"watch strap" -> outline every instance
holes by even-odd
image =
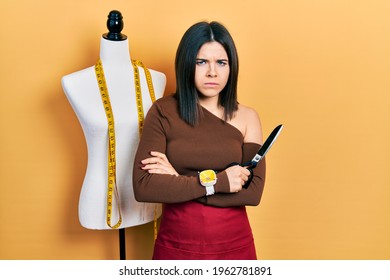
[[[215,194],[215,192],[214,185],[209,185],[211,186],[207,186],[205,187],[206,191],[206,196],[209,196]]]

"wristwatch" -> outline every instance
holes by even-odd
[[[214,185],[215,185],[217,181],[217,177],[216,174],[214,170],[205,170],[199,173],[200,184],[206,188],[206,196],[213,195],[215,192]]]

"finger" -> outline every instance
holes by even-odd
[[[156,164],[149,164],[142,166],[142,169],[146,170],[155,169],[160,169],[167,170],[167,167],[159,163],[154,163]]]
[[[153,174],[168,174],[165,170],[156,168],[154,169],[150,169],[149,168],[148,173]]]
[[[153,163],[154,159],[152,158],[148,158],[141,160],[141,163],[144,164],[148,164]]]
[[[147,169],[146,171],[151,174],[153,173],[154,174],[165,174],[179,176],[179,175],[175,170],[168,168],[162,167],[164,168],[157,168]]]
[[[162,164],[166,163],[160,158],[156,157],[149,157],[151,158],[147,158],[141,161],[142,164],[155,164],[157,163]]]
[[[146,170],[154,169],[158,167],[157,166],[156,164],[146,164],[142,166],[141,169]]]
[[[249,169],[245,168],[244,169],[243,167],[242,172],[245,176],[249,176],[250,174],[250,173]]]
[[[163,153],[158,152],[154,151],[152,151],[149,153],[153,156],[160,158],[164,160],[167,160],[167,158],[165,154]]]

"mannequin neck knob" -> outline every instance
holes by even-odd
[[[109,31],[108,33],[103,34],[103,38],[113,41],[122,41],[127,39],[127,36],[121,33],[122,30],[124,26],[122,14],[118,11],[117,10],[113,10],[109,13],[107,23],[107,27]]]

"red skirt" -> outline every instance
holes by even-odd
[[[164,204],[162,217],[157,239],[155,243],[153,258],[155,260],[257,260],[252,231],[249,223],[245,206],[237,207],[221,208],[204,205],[196,202],[188,202],[176,204]]]

